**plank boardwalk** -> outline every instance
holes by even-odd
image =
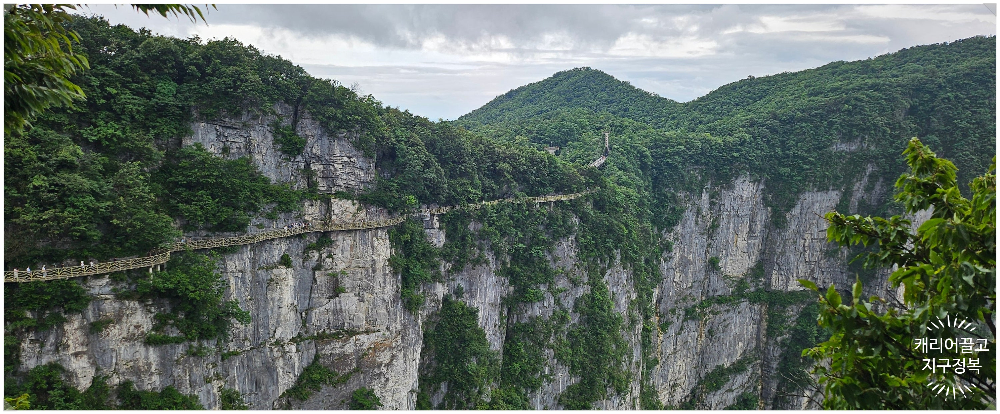
[[[602,156],[597,159],[589,164],[589,166],[598,168],[602,166],[606,161],[607,157],[602,155]]]
[[[610,152],[609,143],[609,132],[605,131],[604,134],[604,153],[598,158],[589,164],[590,168],[591,167],[599,168],[605,163]]]
[[[147,268],[151,271],[154,266],[167,262],[172,252],[183,251],[188,249],[195,250],[253,244],[268,240],[289,237],[305,233],[339,231],[352,231],[390,227],[402,222],[408,217],[404,215],[380,220],[364,220],[341,223],[324,223],[320,225],[278,229],[259,233],[228,237],[222,237],[181,242],[155,249],[148,256],[90,264],[31,271],[17,270],[4,272],[4,282],[13,282],[18,283],[72,278],[86,276],[104,274],[127,270]],[[570,194],[496,200],[463,206],[451,206],[423,209],[413,215],[432,215],[443,214],[458,208],[478,209],[483,206],[504,203],[526,201],[540,203],[571,200],[593,192],[589,190],[582,192]]]

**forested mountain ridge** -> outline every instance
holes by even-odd
[[[815,406],[802,349],[824,339],[817,327],[815,298],[795,284],[796,277],[843,288],[857,276],[875,282],[886,273],[847,263],[857,250],[837,249],[825,242],[823,213],[893,210],[887,194],[901,164],[896,144],[916,132],[971,160],[970,175],[989,158],[993,135],[995,37],[911,49],[869,61],[827,65],[817,70],[735,82],[694,102],[681,104],[646,93],[593,69],[576,69],[518,89],[455,122],[433,122],[360,95],[334,81],[313,78],[292,63],[229,39],[208,41],[162,37],[88,17],[73,21],[92,66],[73,80],[87,92],[88,100],[47,114],[22,136],[5,135],[5,265],[11,267],[138,255],[180,237],[208,237],[321,221],[376,220],[419,208],[593,190],[581,199],[552,203],[510,202],[408,220],[390,229],[328,232],[179,255],[161,269],[5,287],[5,397],[27,394],[32,407],[56,409],[255,408],[327,409],[352,407],[525,409],[796,408]],[[601,170],[583,167],[602,152],[604,131],[611,133],[611,154]],[[562,146],[557,157],[535,149],[544,145]],[[881,284],[871,282],[864,293],[885,293]],[[935,62],[935,74],[913,62]]]
[[[693,129],[747,113],[778,110],[774,103],[803,99],[811,106],[832,105],[831,100],[843,100],[843,95],[867,90],[874,93],[893,92],[903,86],[907,88],[904,98],[916,101],[918,93],[928,93],[937,81],[959,78],[964,74],[982,75],[982,68],[995,62],[995,37],[975,37],[948,43],[913,47],[873,58],[854,62],[837,61],[813,69],[745,79],[724,85],[693,101],[682,103],[641,90],[602,71],[586,67],[559,72],[546,79],[517,88],[458,118],[455,123],[469,128],[508,121],[522,121],[554,111],[580,109],[622,117],[660,127]],[[931,81],[924,89],[914,89],[914,81]],[[964,82],[981,83],[985,79],[973,78]]]
[[[598,112],[607,112],[617,116],[649,122],[667,116],[678,103],[631,86],[628,82],[620,81],[602,71],[585,67],[559,72],[544,80],[514,89],[496,98],[485,105],[458,118],[455,123],[467,126],[523,120],[558,109],[582,109]]]
[[[588,148],[587,153],[598,151],[599,142],[593,138],[601,130],[612,131],[612,145],[639,145],[654,154],[650,179],[662,186],[675,181],[691,166],[705,167],[708,174],[724,180],[746,171],[771,182],[769,203],[786,212],[797,195],[808,188],[821,189],[856,181],[863,170],[860,164],[871,163],[893,176],[905,168],[899,156],[910,137],[917,136],[945,157],[957,161],[962,187],[988,166],[996,145],[982,137],[994,134],[996,37],[975,37],[949,43],[914,47],[863,61],[831,63],[815,69],[742,80],[721,87],[693,101],[681,103],[645,94],[648,99],[632,99],[628,103],[642,106],[625,113],[616,104],[604,105],[601,97],[642,95],[639,91],[595,69],[574,69],[514,90],[461,118],[454,123],[505,141],[516,141],[518,136],[540,145],[571,146],[565,157],[579,162],[580,145]],[[563,85],[569,82],[598,89],[571,92]],[[684,136],[688,144],[678,144],[679,138],[670,134]]]

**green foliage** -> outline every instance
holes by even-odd
[[[333,241],[330,237],[326,235],[322,235],[315,241],[317,242],[309,243],[305,248],[303,253],[307,254],[314,251],[319,251],[333,245]]]
[[[9,134],[19,134],[37,116],[51,106],[71,105],[73,101],[86,97],[80,87],[69,80],[76,71],[89,68],[86,56],[73,52],[73,44],[80,39],[75,31],[67,29],[64,24],[73,18],[68,11],[77,9],[74,5],[23,4],[4,7],[5,52],[4,57],[4,87],[5,131]]]
[[[26,410],[30,409],[30,398],[29,394],[23,394],[16,397],[4,397],[5,409],[20,410]],[[5,408],[8,404],[11,408]]]
[[[213,156],[198,144],[191,147],[182,148],[168,157],[168,161],[157,173],[156,180],[171,197],[167,207],[172,215],[182,217],[191,229],[201,227],[223,231],[244,231],[249,224],[251,214],[261,211],[268,203],[277,202],[276,211],[290,211],[297,208],[301,196],[284,185],[273,185],[266,177],[262,176],[248,159],[227,160]]]
[[[393,253],[389,260],[390,267],[401,275],[401,296],[405,308],[412,313],[417,312],[423,304],[424,298],[419,292],[421,283],[432,281],[440,277],[437,259],[439,250],[427,241],[421,224],[413,220],[408,220],[389,230],[389,238],[393,249]]]
[[[994,166],[971,183],[972,199],[965,198],[959,192],[955,165],[939,157],[914,137],[904,153],[912,172],[901,176],[896,184],[899,191],[895,197],[910,214],[933,207],[931,217],[913,232],[910,221],[899,216],[889,218],[848,216],[835,212],[828,213],[828,239],[842,245],[878,245],[878,250],[867,254],[866,263],[870,266],[899,266],[888,279],[894,288],[904,287],[902,306],[880,306],[881,298],[861,299],[861,282],[854,283],[851,303],[845,303],[832,285],[820,299],[819,325],[833,332],[830,339],[802,353],[816,359],[831,361],[815,367],[825,391],[824,407],[830,409],[884,409],[888,408],[945,409],[995,408],[996,335],[994,321],[996,298],[995,202],[996,190]],[[969,370],[962,374],[932,372],[921,368],[925,358],[966,358],[955,349],[929,353],[912,345],[916,338],[936,339],[961,337],[986,339],[989,350],[975,355],[983,367],[976,374]],[[928,382],[932,381],[949,385],[962,384],[970,388],[962,398],[946,398],[936,394]],[[971,322],[971,326],[961,330],[951,326],[933,330],[927,326],[939,318]],[[820,289],[811,282],[799,281],[817,293]]]
[[[745,356],[739,359],[728,366],[718,365],[711,371],[699,380],[685,400],[679,407],[685,410],[704,409],[704,400],[706,395],[712,392],[720,390],[724,386],[731,380],[732,376],[746,371],[753,361],[751,357]]]
[[[493,382],[499,367],[499,360],[496,352],[491,350],[484,331],[477,323],[478,310],[445,295],[435,324],[425,330],[424,345],[421,355],[428,355],[428,361],[421,369],[419,381],[421,393],[433,394],[447,382],[447,390],[438,409],[472,409],[481,404],[486,396],[487,387]]]
[[[274,142],[278,147],[281,152],[291,158],[295,158],[303,153],[306,143],[306,139],[299,136],[295,131],[295,125],[282,126],[277,120],[271,126],[274,136]]]
[[[75,280],[55,280],[44,282],[32,282],[16,284],[4,287],[4,301],[5,319],[15,325],[7,325],[7,329],[17,329],[23,327],[32,327],[45,330],[65,321],[64,313],[80,313],[89,305],[91,298],[83,287]],[[25,319],[24,312],[32,312],[35,316],[32,321]]]
[[[696,196],[711,183],[713,191],[742,173],[765,182],[765,201],[778,228],[802,191],[849,187],[870,164],[876,167],[870,183],[904,168],[895,156],[911,135],[922,135],[973,171],[984,169],[994,144],[978,137],[995,135],[995,38],[981,38],[911,49],[863,62],[835,63],[814,70],[738,81],[691,103],[681,104],[650,95],[593,69],[571,70],[511,92],[456,122],[433,122],[382,105],[335,82],[311,78],[300,67],[232,40],[171,39],[110,25],[100,18],[74,18],[67,28],[80,34],[78,48],[93,66],[73,80],[90,99],[73,108],[42,114],[26,134],[5,135],[5,264],[9,267],[141,254],[176,237],[174,219],[191,228],[241,232],[253,215],[293,210],[303,195],[262,178],[247,160],[220,160],[200,148],[173,149],[192,121],[234,116],[247,111],[269,115],[278,101],[293,107],[291,126],[274,126],[277,147],[292,157],[305,143],[293,133],[298,115],[305,110],[329,131],[347,131],[356,147],[379,160],[379,175],[371,191],[358,195],[339,194],[396,211],[409,211],[421,204],[455,205],[502,198],[598,190],[586,198],[542,208],[507,203],[471,212],[458,210],[441,217],[449,238],[441,250],[427,243],[419,223],[409,221],[390,230],[393,269],[401,274],[401,297],[406,308],[415,313],[423,304],[420,284],[440,278],[438,258],[451,262],[453,271],[483,262],[486,248],[494,250],[514,290],[507,305],[543,300],[558,271],[547,263],[554,241],[574,234],[580,259],[592,268],[589,281],[599,280],[596,269],[619,262],[632,273],[637,296],[628,313],[628,323],[642,323],[641,407],[659,408],[648,371],[655,365],[653,291],[660,281],[659,260],[669,247],[660,234],[680,221],[689,195]],[[577,302],[583,319],[556,344],[557,355],[577,365],[585,379],[562,396],[565,408],[584,407],[622,385],[620,330],[625,319],[608,311],[599,288]],[[452,396],[451,405],[463,407],[526,408],[526,392],[543,380],[536,351],[548,346],[549,330],[511,324],[498,377],[476,363],[470,390]],[[206,274],[198,272],[162,283],[139,281],[152,295],[168,294],[175,310],[158,317],[158,332],[149,332],[149,343],[173,343],[224,332],[215,322],[240,318],[239,309],[220,300],[190,318],[176,301],[200,303],[216,291]],[[770,315],[782,315],[796,297],[757,289],[746,281],[730,295],[711,298],[688,309],[697,318],[712,305],[744,300],[769,303]],[[18,348],[10,327],[60,323],[56,314],[5,311],[5,362]],[[769,324],[769,334],[806,339],[812,334],[800,313],[794,324]],[[611,132],[612,151],[602,171],[580,167],[602,153],[604,131]],[[809,341],[788,340],[779,365],[792,373],[804,363],[789,351]],[[559,158],[533,150],[545,145],[562,146]],[[428,390],[422,386],[417,407],[429,408]],[[194,295],[181,286],[202,286],[208,294]],[[472,219],[483,225],[477,233],[468,229]],[[183,335],[165,334],[171,324]],[[496,383],[487,403],[484,389]]]
[[[744,358],[726,367],[720,366],[716,367],[700,380],[700,384],[703,392],[710,392],[719,390],[728,382],[732,375],[745,371],[748,367],[748,361]]]
[[[538,390],[546,380],[551,380],[551,375],[543,374],[547,361],[545,349],[552,347],[552,337],[556,330],[555,321],[547,321],[539,317],[534,317],[523,323],[512,323],[507,326],[500,369],[500,387],[491,394],[490,409],[527,409],[527,394]]]
[[[484,234],[481,232],[477,234],[468,229],[477,213],[467,210],[461,209],[452,211],[440,216],[440,222],[447,236],[445,242],[442,246],[440,252],[441,259],[451,263],[450,272],[459,272],[469,265],[476,265],[485,263],[486,259],[478,236]]]
[[[114,323],[114,320],[109,318],[104,318],[93,322],[90,324],[89,331],[92,334],[97,334],[101,332],[105,329],[110,325]]]
[[[6,134],[4,143],[5,249],[5,268],[51,263],[141,255],[180,236],[172,226],[177,218],[190,229],[199,228],[221,231],[243,231],[250,215],[294,210],[304,194],[265,180],[247,160],[220,160],[195,147],[176,150],[179,138],[188,134],[195,116],[210,120],[247,111],[269,113],[278,101],[293,105],[296,114],[324,102],[324,93],[336,94],[341,107],[323,107],[325,115],[344,117],[343,128],[352,129],[377,107],[372,100],[363,100],[346,88],[309,77],[300,67],[230,39],[203,42],[198,39],[173,39],[109,24],[101,18],[74,17],[62,19],[66,32],[80,34],[72,52],[90,62],[91,69],[77,74],[72,80],[88,98],[73,107],[42,113],[25,134]],[[174,5],[140,5],[140,11],[193,16],[199,15],[197,8]],[[35,6],[17,6],[4,19],[20,19]],[[18,25],[4,26],[8,32]]]
[[[758,410],[759,398],[756,394],[749,392],[744,392],[737,397],[737,401],[730,405],[724,408],[724,410]]]
[[[504,121],[515,122],[550,111],[554,108],[579,108],[597,112],[608,112],[615,115],[650,121],[663,117],[680,104],[631,86],[628,82],[620,81],[603,72],[585,67],[556,73],[546,80],[519,87],[495,99],[486,105],[459,118],[460,124],[467,126],[479,124],[492,124]],[[571,123],[551,125],[550,129],[538,133],[550,138],[545,142],[558,146],[566,146],[567,141],[577,132]]]
[[[13,284],[4,287],[4,368],[5,378],[13,374],[20,364],[21,337],[31,330],[46,330],[66,321],[65,313],[81,313],[89,305],[91,298],[85,289],[76,280],[56,280],[44,282],[33,282]]]
[[[5,139],[5,167],[9,172],[5,177],[6,220],[10,225],[5,246],[8,267],[31,266],[42,261],[62,261],[68,258],[110,257],[143,253],[179,234],[172,226],[172,219],[160,211],[147,174],[137,162],[112,163],[104,156],[83,151],[82,147],[63,135],[37,127],[22,135]]]
[[[661,410],[665,409],[663,403],[659,400],[659,396],[656,388],[650,384],[644,382],[640,391],[640,409],[645,410]]]
[[[244,400],[242,395],[236,390],[228,388],[224,388],[219,391],[220,399],[220,409],[225,410],[248,410],[249,407]]]
[[[489,402],[481,402],[475,409],[488,410],[529,410],[532,408],[529,401],[524,393],[512,387],[507,387],[503,388],[494,388],[491,392]]]
[[[493,252],[501,258],[500,267],[496,273],[506,278],[515,290],[505,299],[510,303],[529,303],[541,301],[544,296],[539,286],[554,282],[556,271],[548,262],[548,257],[553,251],[555,240],[569,235],[575,228],[568,213],[561,209],[548,210],[539,206],[528,203],[521,204],[506,203],[482,208],[478,211],[477,219],[483,224],[478,234],[481,243],[487,241]]]
[[[200,8],[196,6],[191,6],[176,4],[133,4],[132,7],[138,11],[143,13],[148,16],[151,11],[156,13],[168,19],[170,14],[175,17],[186,16],[194,23],[199,19],[207,23]],[[213,4],[212,9],[216,8]]]
[[[158,313],[153,317],[156,321],[151,331],[147,335],[147,343],[154,344],[175,343],[205,339],[223,338],[227,336],[232,320],[244,324],[250,323],[250,314],[240,308],[237,302],[223,300],[225,283],[215,271],[216,265],[215,260],[208,256],[187,252],[174,255],[166,265],[168,270],[154,273],[147,278],[137,280],[135,289],[141,298],[167,298],[172,306],[169,312]],[[181,336],[168,336],[163,333],[168,327],[173,327],[180,332]]]
[[[293,268],[293,263],[291,257],[286,253],[284,253],[280,258],[280,259],[278,263],[281,267],[289,268]]]
[[[708,263],[710,268],[714,271],[717,271],[715,272],[721,271],[720,263],[720,259],[718,257],[714,256],[708,259]]]
[[[212,348],[209,347],[203,344],[193,344],[188,346],[188,348],[183,355],[198,357],[203,357],[207,356],[211,354]]]
[[[134,384],[130,381],[126,381],[118,385],[117,390],[117,397],[120,403],[117,409],[132,410],[199,410],[204,409],[195,395],[187,395],[181,394],[172,386],[168,386],[159,392],[136,390]]]
[[[782,350],[777,366],[777,383],[774,403],[772,407],[784,407],[788,397],[799,396],[802,391],[815,389],[815,382],[806,370],[811,368],[813,364],[812,360],[803,356],[802,352],[829,338],[829,334],[815,323],[820,313],[818,303],[813,302],[804,307],[798,314],[790,327],[781,327],[782,332],[787,330],[787,336],[781,341],[780,346]],[[768,321],[768,327],[769,335],[773,325],[785,325],[780,321],[787,317],[783,311],[773,312],[769,306]]]
[[[293,81],[302,86],[297,89],[302,91],[294,102],[299,102],[327,131],[350,131],[357,134],[352,143],[357,148],[361,150],[369,157],[374,156],[375,134],[384,129],[383,120],[379,118],[379,111],[382,107],[380,103],[371,96],[359,96],[353,91],[341,85],[336,80],[324,80],[312,78],[305,75]]]
[[[115,408],[110,401],[110,389],[106,383],[106,377],[99,375],[94,377],[93,383],[82,393],[64,380],[66,369],[56,363],[51,363],[46,365],[40,365],[30,369],[21,381],[5,381],[4,396],[17,396],[28,395],[27,403],[31,409],[58,410],[93,410]]]
[[[800,291],[789,292],[760,289],[749,291],[745,289],[734,289],[733,294],[712,296],[684,309],[685,320],[696,320],[706,316],[708,309],[715,305],[731,305],[743,302],[759,304],[768,304],[769,308],[782,309],[790,305],[806,302],[814,296],[808,292]]]
[[[654,204],[638,184],[642,179],[636,170],[623,171],[618,169],[613,157],[611,163],[604,166],[614,180],[602,180],[600,188],[589,200],[575,200],[569,204],[571,210],[578,219],[579,225],[575,237],[581,258],[589,263],[589,277],[591,284],[600,279],[594,269],[600,263],[607,265],[619,261],[623,267],[630,270],[636,297],[629,305],[628,320],[630,324],[641,324],[643,328],[640,338],[640,342],[643,364],[638,376],[640,380],[640,405],[649,408],[659,408],[660,404],[652,385],[652,370],[658,364],[656,347],[653,342],[657,338],[653,322],[655,316],[654,293],[662,278],[659,266],[665,250],[669,248],[653,225],[652,221]],[[618,373],[614,365],[598,371],[587,371],[598,379],[589,383],[581,382],[573,391],[593,389],[595,383],[600,384],[602,376],[612,381],[617,392],[621,393],[621,377],[627,374]],[[592,394],[577,399],[570,395],[568,399],[575,406],[587,406],[594,400]],[[638,159],[645,159],[643,152],[634,147],[625,147],[636,151]],[[622,338],[604,336],[603,340],[617,342]],[[576,306],[582,304],[578,298]],[[615,355],[609,351],[608,357]]]
[[[344,383],[349,379],[352,374],[350,373],[342,375],[320,364],[318,353],[314,358],[313,362],[305,368],[296,381],[294,385],[286,390],[282,395],[302,401],[307,400],[313,393],[321,390],[323,385],[336,386]]]
[[[378,130],[377,155],[383,177],[379,178],[374,189],[358,197],[362,201],[397,211],[412,209],[418,204],[454,205],[506,198],[520,195],[537,196],[555,193],[571,193],[583,190],[585,182],[574,167],[547,154],[519,145],[510,145],[487,140],[446,122],[435,123],[394,109],[384,109],[381,114],[385,128]]]
[[[417,400],[415,406],[416,410],[432,410],[434,409],[430,400],[430,396],[424,391],[419,391],[417,394]]]
[[[590,284],[591,291],[577,299],[574,309],[580,316],[580,324],[570,328],[565,338],[560,338],[555,354],[557,359],[568,366],[570,374],[581,377],[580,381],[569,386],[559,397],[559,403],[567,409],[590,409],[593,402],[607,398],[609,389],[620,395],[626,392],[631,379],[623,367],[626,357],[626,344],[621,335],[623,324],[622,316],[615,311],[607,286],[592,275]]]
[[[234,356],[238,356],[238,355],[242,354],[242,351],[225,351],[220,354],[220,357],[222,361],[224,361]]]
[[[352,394],[349,406],[351,410],[373,410],[383,406],[379,398],[371,388],[363,387],[356,390]]]
[[[743,80],[722,87],[694,101],[681,104],[634,89],[600,71],[585,68],[557,73],[548,79],[510,91],[481,108],[460,118],[456,123],[501,141],[562,146],[560,158],[584,165],[603,151],[602,131],[610,131],[612,150],[604,171],[609,178],[622,173],[635,176],[627,186],[648,198],[651,223],[662,229],[673,227],[683,211],[677,192],[698,195],[709,182],[723,186],[742,173],[765,182],[765,204],[772,209],[771,224],[784,227],[785,216],[804,191],[844,188],[860,180],[868,165],[875,166],[874,177],[890,177],[906,168],[895,155],[904,149],[909,136],[925,136],[941,143],[944,153],[975,171],[985,170],[995,149],[992,140],[979,138],[995,136],[995,37],[977,37],[950,43],[916,47],[864,61],[832,63],[816,69]],[[963,184],[973,176],[958,177]]]

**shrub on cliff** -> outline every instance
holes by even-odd
[[[362,387],[353,392],[349,406],[353,410],[372,410],[382,406],[382,404],[379,398],[371,388]]]

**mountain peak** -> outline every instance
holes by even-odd
[[[558,72],[543,80],[514,89],[496,98],[485,105],[459,118],[459,122],[467,125],[500,123],[518,119],[524,119],[561,109],[583,109],[595,112],[606,112],[619,116],[640,120],[656,116],[660,111],[670,109],[676,102],[637,88],[626,81],[622,81],[603,71],[588,67],[581,67]]]

